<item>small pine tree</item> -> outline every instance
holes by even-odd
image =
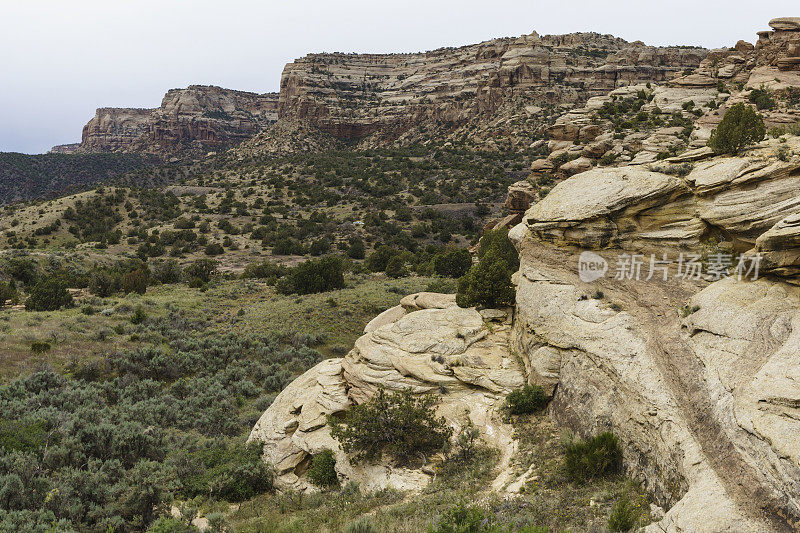
[[[512,271],[508,269],[507,263],[490,251],[458,281],[457,304],[461,307],[474,307],[495,308],[513,305],[515,296],[515,289],[511,280]]]
[[[744,148],[750,145],[758,143],[764,139],[766,131],[763,117],[750,106],[743,103],[738,103],[730,108],[725,114],[719,125],[712,133],[707,145],[716,153],[736,155]]]
[[[357,457],[369,460],[379,459],[385,451],[400,461],[404,462],[420,454],[432,453],[442,449],[449,440],[452,430],[443,418],[437,418],[434,409],[435,399],[432,395],[416,396],[410,391],[396,392],[387,392],[382,387],[370,401],[353,407],[347,411],[343,424],[334,419],[329,420],[332,426],[331,434],[339,440],[345,452],[354,452]]]
[[[435,274],[445,277],[458,278],[464,275],[472,265],[472,257],[468,250],[464,249],[453,250],[434,256],[433,263]]]
[[[549,400],[542,387],[535,385],[526,385],[522,388],[511,392],[506,398],[506,405],[511,415],[519,415],[535,413],[541,411],[546,407]]]
[[[353,259],[364,259],[365,255],[365,246],[363,241],[359,238],[352,238],[349,242],[349,246],[347,250],[348,256]]]
[[[34,287],[25,303],[26,310],[35,311],[52,311],[60,309],[64,307],[72,307],[74,304],[72,296],[67,290],[64,282],[55,278],[45,278],[38,282]]]
[[[619,472],[622,466],[622,450],[619,443],[619,439],[611,432],[605,432],[586,440],[577,440],[566,444],[564,462],[566,471],[570,478],[576,481],[582,481]]]
[[[488,308],[509,306],[513,304],[515,296],[515,289],[511,281],[511,276],[519,267],[519,260],[517,252],[510,240],[506,228],[487,232],[481,239],[478,255],[481,259],[477,265],[473,265],[470,269],[458,282],[457,304],[462,307],[470,307],[474,306]]]
[[[125,294],[135,292],[139,294],[145,294],[149,281],[150,275],[149,270],[145,267],[126,273],[122,278],[122,289]]]
[[[406,276],[408,272],[405,265],[405,261],[401,255],[396,255],[391,258],[387,264],[385,272],[389,277],[394,278],[400,278]]]

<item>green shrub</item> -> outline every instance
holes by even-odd
[[[362,517],[347,526],[344,533],[375,533],[376,530],[368,518]]]
[[[267,261],[257,263],[253,263],[245,267],[241,277],[245,279],[268,279],[272,278],[276,279],[281,277],[286,273],[286,268],[280,265]]]
[[[311,466],[308,471],[308,479],[315,485],[321,487],[329,487],[338,485],[338,477],[335,468],[336,460],[333,451],[329,450],[323,450],[322,452],[313,456]]]
[[[537,385],[526,385],[522,388],[511,392],[506,399],[506,406],[510,414],[515,415],[530,414],[542,411],[547,405],[549,399],[542,388]]]
[[[433,533],[478,533],[486,531],[492,531],[493,527],[483,511],[476,506],[468,506],[461,502],[446,511],[442,514],[437,522],[430,530]]]
[[[180,281],[182,272],[177,261],[173,259],[155,262],[151,269],[153,279],[159,283],[164,284],[176,283]]]
[[[739,153],[745,147],[762,141],[766,133],[766,128],[762,116],[754,111],[751,107],[742,102],[733,106],[727,111],[719,125],[713,132],[708,142],[708,146],[712,148],[714,152],[720,154],[725,153],[734,155]]]
[[[752,89],[747,99],[752,103],[756,105],[757,109],[762,110],[770,110],[775,108],[776,103],[772,96],[772,93],[762,85],[760,88]]]
[[[115,277],[106,271],[102,270],[96,270],[91,273],[88,289],[91,293],[102,298],[110,296],[116,292],[119,288],[119,276]]]
[[[47,433],[45,425],[40,421],[10,420],[0,418],[0,449],[9,452],[15,451],[20,452],[32,452],[44,447],[47,441]]]
[[[580,439],[570,442],[566,445],[564,463],[567,474],[575,481],[582,481],[619,472],[622,466],[622,451],[617,437],[612,432],[604,432],[585,441]]]
[[[391,258],[387,264],[385,272],[387,276],[395,279],[407,276],[409,271],[406,268],[406,263],[402,255],[396,255]]]
[[[631,530],[636,526],[639,516],[639,511],[635,505],[626,497],[622,497],[614,504],[611,510],[608,521],[608,529],[612,532],[626,532]]]
[[[332,435],[339,440],[345,452],[354,453],[357,457],[369,460],[379,459],[385,451],[403,463],[413,457],[438,451],[448,442],[452,432],[443,418],[437,418],[433,407],[436,401],[435,397],[428,395],[417,397],[410,391],[394,392],[387,392],[380,387],[375,396],[369,401],[353,407],[346,412],[342,424],[331,418]]]
[[[184,270],[184,274],[190,282],[196,279],[200,281],[201,285],[210,281],[211,278],[216,271],[217,265],[216,261],[209,259],[199,259],[186,267]]]
[[[395,256],[400,254],[401,252],[395,249],[385,245],[380,245],[366,258],[366,265],[369,270],[373,272],[384,272],[386,269],[390,260]]]
[[[513,304],[515,296],[515,290],[510,277],[519,267],[519,259],[516,250],[508,237],[508,232],[505,228],[487,232],[481,239],[478,255],[480,259],[478,264],[472,266],[468,272],[458,280],[457,304],[462,307],[480,307],[491,308],[508,306]]]
[[[7,301],[14,302],[17,298],[17,292],[11,283],[0,282],[0,307],[3,307]]]
[[[193,525],[185,523],[179,519],[174,517],[167,517],[165,516],[158,519],[147,529],[147,533],[190,533],[199,532],[199,529]]]
[[[43,279],[35,285],[25,303],[26,310],[35,311],[52,311],[67,307],[71,307],[74,305],[73,298],[67,290],[64,282],[58,279],[52,277]]]
[[[205,254],[209,256],[216,256],[220,255],[224,253],[224,249],[222,245],[218,243],[209,243],[205,248]]]
[[[273,490],[274,475],[271,469],[262,459],[262,445],[256,442],[245,444],[236,442],[228,443],[220,441],[206,448],[187,454],[183,460],[196,465],[193,469],[194,474],[185,478],[182,491],[189,496],[206,496],[213,495],[232,502],[239,502]]]
[[[130,319],[131,323],[137,325],[142,323],[147,319],[147,315],[142,306],[137,306],[133,314]]]
[[[31,351],[36,354],[42,354],[50,350],[51,346],[49,342],[43,341],[35,341],[31,343]]]
[[[359,238],[350,238],[347,250],[347,255],[352,259],[364,259],[365,255],[365,246],[363,240]]]
[[[328,256],[317,260],[308,260],[289,271],[285,277],[280,280],[276,286],[279,293],[286,294],[311,294],[344,288],[343,263],[339,257],[333,256]]]
[[[320,256],[325,254],[329,252],[331,247],[330,241],[326,238],[322,238],[313,242],[309,248],[309,253],[313,256]]]
[[[495,308],[513,305],[515,295],[515,290],[511,280],[512,273],[502,261],[496,261],[490,252],[476,265],[469,270],[467,274],[460,278],[458,282],[457,303],[460,307],[472,307]]]
[[[150,276],[149,271],[146,266],[129,272],[122,276],[121,284],[123,292],[127,294],[134,292],[140,294],[145,294],[149,282]]]
[[[445,277],[458,278],[466,274],[472,265],[472,257],[468,250],[464,249],[459,249],[440,254],[435,255],[433,259],[434,272],[439,275]]]
[[[508,229],[504,228],[488,231],[481,237],[478,252],[478,256],[481,260],[487,253],[492,252],[496,260],[502,261],[506,263],[508,270],[515,271],[519,268],[519,255],[513,244],[508,237]]]

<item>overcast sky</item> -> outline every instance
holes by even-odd
[[[157,107],[166,90],[198,83],[259,92],[277,91],[283,64],[312,51],[409,52],[474,43],[496,37],[516,36],[536,30],[543,35],[593,30],[656,45],[680,44],[716,47],[733,45],[739,38],[755,43],[757,30],[768,29],[767,21],[776,16],[800,16],[798,1],[680,0],[657,2],[642,0],[521,1],[505,0],[401,0],[392,2],[352,0],[0,0],[0,151],[40,153],[54,145],[80,141],[81,129],[99,107]]]

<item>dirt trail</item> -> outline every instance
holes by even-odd
[[[562,279],[588,290],[600,287],[606,299],[621,303],[625,311],[634,317],[648,337],[648,346],[686,421],[692,434],[699,444],[708,463],[719,477],[729,495],[745,513],[755,520],[768,523],[775,531],[793,531],[791,517],[786,516],[785,507],[773,491],[764,485],[759,473],[749,465],[738,452],[735,445],[714,415],[715,407],[703,376],[705,372],[703,363],[693,352],[687,342],[676,311],[694,294],[706,284],[699,282],[691,282],[678,279],[641,281],[616,281],[612,271],[606,277],[589,285],[581,282],[577,275],[577,253],[538,244],[524,249],[524,261],[534,266],[539,265],[563,274]],[[776,344],[766,339],[754,354],[762,355],[759,359],[767,359]],[[744,429],[735,428],[745,439]]]

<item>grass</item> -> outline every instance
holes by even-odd
[[[389,280],[380,274],[348,279],[348,288],[307,296],[285,296],[276,294],[274,288],[256,280],[222,280],[214,282],[205,293],[181,283],[149,287],[145,295],[132,294],[105,298],[90,297],[77,300],[75,308],[50,312],[33,312],[5,309],[0,311],[0,379],[6,379],[47,364],[57,371],[64,371],[72,359],[86,359],[98,354],[126,350],[139,342],[131,339],[131,332],[136,330],[130,319],[140,307],[148,317],[166,316],[171,310],[182,310],[188,318],[209,318],[215,324],[210,334],[232,332],[276,333],[288,337],[298,334],[315,334],[325,341],[317,348],[326,356],[340,356],[350,349],[368,321],[381,311],[395,305],[407,294],[424,290],[433,278],[417,277]],[[30,346],[35,342],[47,342],[52,346],[49,351],[39,354],[33,353]],[[83,308],[88,305],[96,311],[93,315],[84,314]]]

